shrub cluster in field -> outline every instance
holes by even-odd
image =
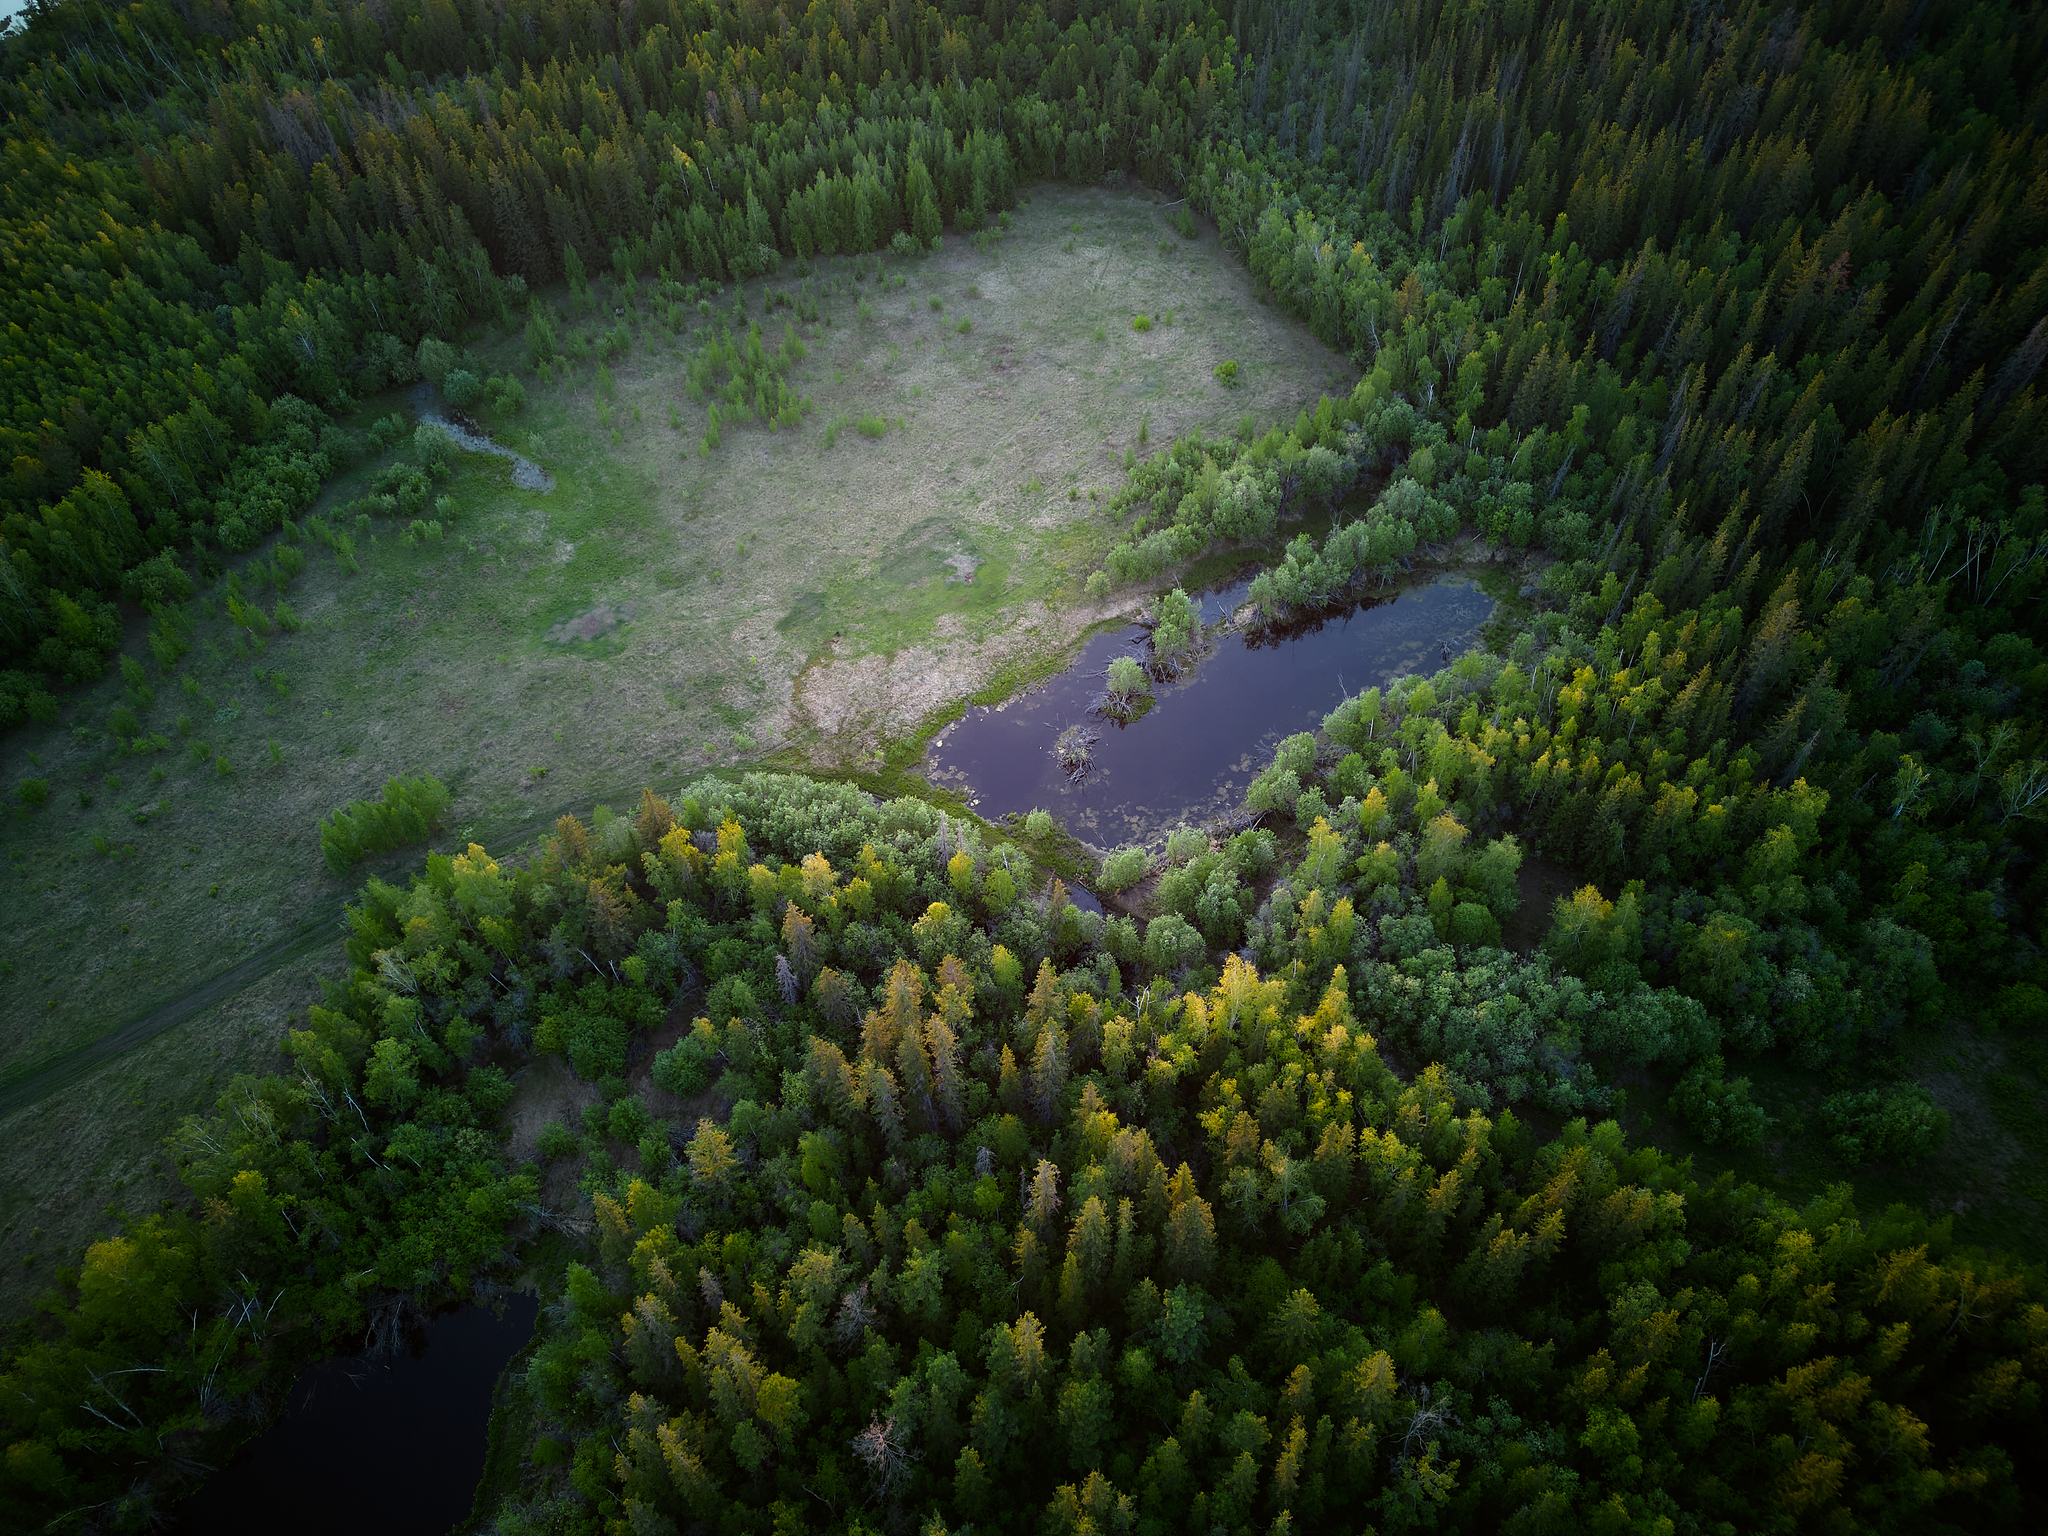
[[[426,840],[438,827],[452,800],[447,788],[429,774],[410,779],[388,778],[381,800],[353,802],[349,807],[335,810],[319,824],[319,842],[324,859],[336,874],[344,873],[353,863],[376,853]]]
[[[396,413],[374,424],[371,435],[380,447],[390,447],[406,441],[411,456],[400,454],[381,466],[371,476],[368,496],[360,497],[340,509],[345,514],[417,517],[435,503],[435,485],[452,474],[453,440],[445,429],[431,422],[420,422],[408,436],[404,419]]]
[[[94,581],[45,592],[30,628],[44,634],[20,659],[26,665],[0,672],[0,729],[57,718],[57,700],[47,681],[52,673],[68,685],[100,677],[111,663],[120,643],[120,613],[110,598],[117,593],[153,616],[151,643],[161,660],[167,646],[178,654],[176,637],[189,629],[189,618],[179,610],[193,595],[193,582],[175,550],[164,546],[141,556],[127,497],[114,480],[88,469],[80,485],[52,514],[52,527],[63,533],[81,559],[89,552],[105,567]],[[248,445],[237,451],[214,496],[187,498],[180,511],[203,570],[214,576],[222,567],[206,546],[213,540],[229,552],[249,550],[311,501],[324,477],[360,456],[360,439],[296,396],[281,394],[261,412]],[[16,529],[8,535],[17,573],[30,557]],[[225,424],[208,417],[191,429],[209,426],[226,440]],[[132,565],[119,558],[123,550],[135,553]]]
[[[706,454],[719,445],[721,426],[756,420],[771,429],[796,427],[810,410],[810,400],[790,390],[785,375],[808,354],[792,323],[784,321],[782,340],[772,351],[764,344],[759,322],[750,323],[743,341],[727,330],[707,343],[687,364],[687,392],[693,401],[710,403],[703,450]]]
[[[172,754],[182,738],[192,766],[228,777],[236,771],[228,756],[197,734],[202,717],[185,710],[170,724],[157,714],[159,685],[174,677],[185,700],[199,702],[218,724],[228,724],[240,714],[240,704],[215,700],[189,671],[178,670],[195,639],[194,609],[226,618],[230,626],[227,649],[238,660],[251,662],[250,680],[282,699],[291,697],[294,681],[280,668],[255,665],[275,636],[301,630],[303,622],[284,594],[308,566],[302,542],[309,535],[335,543],[335,535],[315,516],[303,526],[287,518],[267,556],[249,559],[238,569],[220,572],[220,585],[196,597],[191,576],[167,553],[129,572],[151,620],[146,641],[157,665],[157,678],[133,655],[118,658],[123,690],[95,727],[82,719],[73,725],[74,740],[90,744],[98,735],[118,758]],[[160,797],[117,801],[117,813],[140,826],[168,808]],[[38,777],[17,788],[16,800],[27,809],[48,803],[50,783]],[[95,804],[96,769],[76,789],[78,810],[89,810]],[[133,851],[102,832],[93,834],[93,845],[104,855]],[[54,715],[55,699],[31,693],[29,703]],[[148,785],[161,785],[168,774],[165,764],[148,769]],[[272,763],[284,762],[282,747],[274,740],[268,744]],[[106,774],[106,789],[118,793],[118,776]],[[0,674],[0,686],[14,675]]]

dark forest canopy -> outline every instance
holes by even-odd
[[[293,1360],[349,1339],[373,1309],[469,1294],[556,1219],[535,1201],[548,1165],[577,1170],[591,1248],[546,1287],[554,1302],[521,1388],[538,1475],[500,1515],[498,1531],[1244,1529],[2029,1530],[2041,1511],[2029,1470],[2048,1332],[2038,1273],[1954,1244],[1945,1226],[1903,1209],[1859,1215],[1845,1186],[1801,1209],[1626,1140],[1614,1122],[1575,1117],[1544,1137],[1506,1108],[1486,1113],[1439,1067],[1397,1075],[1368,1024],[1371,983],[1415,974],[1354,944],[1357,883],[1332,869],[1253,948],[1191,974],[1182,918],[1113,919],[1019,893],[1022,852],[928,807],[796,779],[756,777],[562,825],[524,866],[434,854],[406,890],[372,880],[351,914],[350,975],[290,1038],[293,1074],[239,1079],[171,1142],[193,1200],[98,1244],[0,1381],[11,1525],[138,1523]],[[497,1128],[514,1088],[500,1064],[555,1053],[602,1090],[580,1121],[540,1133],[541,1167],[509,1167]],[[687,1099],[717,1077],[721,1118],[663,1124],[622,1081],[631,1048],[680,997],[703,1011],[653,1066],[656,1084]],[[1240,891],[1274,856],[1267,832],[1231,842],[1211,883]]]
[[[0,363],[0,725],[55,721],[146,609],[159,669],[176,668],[195,591],[297,514],[362,446],[335,418],[481,327],[521,328],[543,362],[560,291],[606,282],[650,307],[828,253],[925,251],[946,230],[975,235],[1036,181],[1140,177],[1210,220],[1274,300],[1359,364],[1358,387],[1258,436],[1178,443],[1134,467],[1112,510],[1129,525],[1091,589],[1157,578],[1365,481],[1381,487],[1364,517],[1290,547],[1253,592],[1273,623],[1312,615],[1461,527],[1550,557],[1525,637],[1359,698],[1282,747],[1251,792],[1266,829],[1173,851],[1144,927],[1066,905],[1016,846],[914,803],[765,778],[573,823],[518,870],[472,850],[362,895],[345,978],[293,1038],[294,1074],[242,1081],[176,1140],[192,1199],[92,1248],[0,1380],[10,1524],[136,1525],[306,1357],[350,1339],[377,1307],[471,1294],[556,1222],[499,1123],[532,1053],[559,1053],[604,1103],[542,1141],[595,1213],[528,1375],[537,1475],[501,1531],[840,1528],[1740,1530],[2032,1529],[2047,1325],[2039,1276],[1907,1211],[1858,1214],[1846,1186],[1802,1210],[1627,1140],[1606,1116],[1620,1065],[1680,1070],[1679,1110],[1707,1141],[1763,1136],[1739,1061],[1775,1052],[1830,1081],[1825,1123],[1844,1168],[1924,1153],[1944,1120],[1903,1077],[1902,1041],[1959,1016],[2025,1033],[2048,1024],[2040,595],[2048,568],[2048,12],[2023,6],[1007,5],[214,5],[50,6],[0,46],[7,339]],[[1589,875],[1533,957],[1499,947],[1525,846]],[[720,1119],[664,1126],[623,1085],[628,1053],[673,1012],[693,1023],[657,1070],[677,1095],[719,1088]]]
[[[2042,473],[2048,187],[2041,166],[2044,23],[2037,10],[1993,6],[1792,10],[1551,7],[1156,7],[956,12],[915,5],[526,7],[57,6],[6,47],[8,304],[7,613],[17,719],[43,684],[104,666],[114,602],[174,597],[178,578],[150,556],[249,546],[306,502],[349,444],[280,396],[328,408],[405,375],[418,338],[508,317],[567,268],[750,277],[784,259],[976,228],[1026,181],[1127,173],[1186,191],[1292,310],[1370,369],[1373,395],[1411,407],[1451,505],[1499,536],[1627,566],[1695,568],[1713,540],[1767,557],[1810,536],[1827,559],[1889,570],[1927,541],[1927,577],[2001,595],[2039,580],[2043,513],[2019,493]]]

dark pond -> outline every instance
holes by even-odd
[[[502,1370],[532,1334],[538,1303],[528,1295],[509,1296],[502,1315],[471,1305],[427,1322],[394,1358],[374,1363],[360,1358],[331,1361],[308,1370],[296,1385],[286,1415],[179,1508],[173,1529],[183,1536],[266,1536],[285,1529],[297,1536],[443,1536],[469,1514],[484,1462],[493,1389]]]
[[[1096,636],[1073,666],[1039,690],[997,706],[973,709],[934,741],[927,760],[927,777],[968,797],[984,818],[1045,808],[1076,836],[1104,848],[1158,839],[1175,825],[1209,820],[1235,810],[1252,778],[1270,763],[1274,746],[1289,733],[1315,729],[1341,699],[1405,674],[1432,674],[1474,644],[1494,605],[1469,579],[1448,578],[1410,587],[1279,640],[1255,644],[1224,626],[1193,671],[1172,684],[1155,684],[1156,705],[1129,726],[1095,715],[1107,666],[1118,655],[1144,656],[1147,632],[1140,626]],[[1069,780],[1055,756],[1054,741],[1064,729],[1078,723],[1097,733],[1090,770],[1078,784]],[[1243,585],[1204,595],[1200,614],[1207,624],[1222,625],[1244,600]]]

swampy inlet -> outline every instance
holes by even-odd
[[[1383,601],[1344,608],[1280,630],[1262,625],[1247,632],[1237,617],[1250,608],[1244,581],[1204,595],[1196,610],[1204,628],[1184,669],[1150,687],[1153,701],[1137,711],[1108,708],[1107,673],[1116,657],[1145,657],[1151,644],[1149,627],[1107,628],[1091,639],[1073,665],[1039,688],[999,704],[977,707],[934,739],[926,771],[931,783],[955,790],[982,817],[1020,817],[1043,806],[1074,835],[1097,845],[1159,843],[1176,827],[1218,825],[1242,815],[1247,789],[1284,737],[1315,730],[1350,694],[1437,668],[1472,647],[1495,605],[1467,577],[1396,587]]]
[[[2039,1530],[2048,1150],[2048,741],[2039,604],[2048,576],[2046,32],[2025,6],[1646,9],[1120,5],[973,8],[326,0],[293,13],[58,0],[1,29],[0,658],[0,1529],[60,1532],[380,1529],[423,1536],[1555,1530]]]

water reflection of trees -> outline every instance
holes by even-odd
[[[1405,588],[1398,588],[1390,591],[1370,593],[1339,606],[1323,608],[1304,613],[1291,614],[1282,620],[1264,616],[1241,632],[1244,643],[1248,649],[1277,648],[1284,644],[1316,634],[1331,624],[1347,625],[1358,614],[1393,602]]]

